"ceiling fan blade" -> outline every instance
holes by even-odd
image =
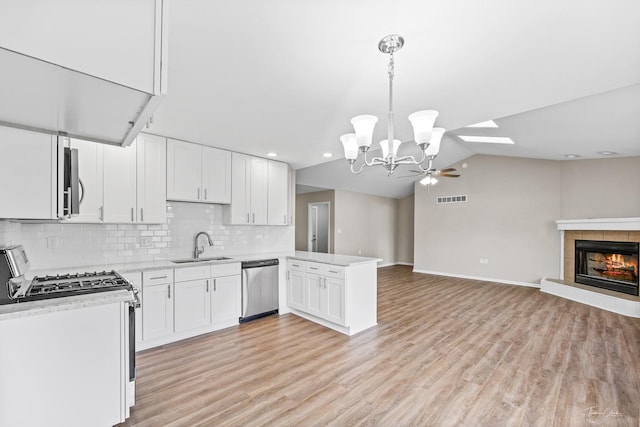
[[[456,169],[454,168],[445,168],[447,169],[443,169],[438,172],[442,173],[444,172],[444,173],[456,171]]]
[[[456,178],[462,176],[458,174],[441,174],[437,176],[443,177],[447,177]]]
[[[417,174],[421,174],[421,175],[425,173],[419,170],[409,170],[409,172],[413,172]]]
[[[400,179],[405,178],[416,178],[419,176],[415,175],[406,175],[402,176],[396,176],[394,177]]]

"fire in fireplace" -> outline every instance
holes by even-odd
[[[575,245],[575,282],[628,294],[638,296],[639,286],[638,264],[639,256],[639,244],[635,242],[619,242],[576,240]]]

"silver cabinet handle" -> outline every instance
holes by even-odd
[[[200,187],[197,187],[197,199],[200,200]]]
[[[255,223],[255,213],[252,214],[253,219],[252,222]]]
[[[318,270],[318,268],[316,267],[310,266],[309,269],[314,270]]]
[[[169,283],[168,288],[168,299],[172,298],[171,297],[171,286]]]
[[[213,280],[214,286],[214,292],[217,292],[217,279],[214,278]]]
[[[207,200],[207,188],[204,188],[204,200]]]
[[[131,220],[133,223],[134,219],[134,209],[132,206],[131,211]]]
[[[100,221],[104,221],[104,206],[100,206],[99,211],[99,215]]]
[[[142,223],[144,220],[143,208],[140,209],[141,217],[140,219]]]
[[[327,270],[331,273],[337,274],[340,272],[333,270]]]
[[[209,290],[209,279],[207,279],[206,282],[206,291],[208,294]]]
[[[162,276],[150,277],[150,280],[154,280],[165,279],[168,277],[166,275]]]
[[[250,215],[251,214],[247,213],[247,223],[250,223]]]
[[[291,278],[291,272],[289,271],[287,271],[287,280],[290,280]]]
[[[287,222],[287,216],[285,213],[284,218],[284,223],[286,226]]]

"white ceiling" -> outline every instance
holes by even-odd
[[[387,57],[376,49],[380,37],[396,32],[405,38],[405,47],[397,54],[394,87],[396,135],[405,142],[413,138],[407,115],[416,110],[435,109],[441,112],[436,124],[448,130],[435,166],[444,167],[476,153],[564,160],[564,154],[577,154],[587,158],[599,158],[598,151],[610,150],[625,156],[640,156],[640,3],[636,0],[578,0],[519,2],[504,0],[417,1],[261,0],[182,0],[170,2],[169,59],[169,94],[156,114],[150,132],[261,156],[272,150],[298,170],[299,184],[399,197],[413,191],[412,180],[387,178],[381,167],[353,177],[344,160],[327,162],[321,153],[330,152],[338,159],[343,157],[339,135],[352,131],[349,119],[358,114],[376,114],[380,119],[373,139],[385,139],[387,99]],[[494,118],[500,127],[490,133],[513,138],[515,146],[477,145],[462,142],[455,135],[469,133],[463,126]],[[411,151],[413,145],[407,142],[401,149]]]

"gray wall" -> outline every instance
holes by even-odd
[[[382,264],[396,263],[397,259],[396,248],[396,238],[398,231],[398,199],[375,196],[359,193],[335,190],[335,253],[349,255],[357,255],[382,258]]]
[[[414,193],[398,200],[398,230],[397,237],[395,242],[396,246],[397,262],[408,264],[413,264],[414,260]]]
[[[640,158],[560,161],[540,160],[477,155],[465,160],[469,167],[463,170],[459,164],[453,165],[464,175],[457,179],[443,179],[434,187],[426,187],[416,184],[415,201],[415,218],[414,269],[421,271],[430,271],[511,281],[538,283],[542,277],[557,278],[559,273],[559,235],[555,223],[556,219],[602,217],[621,217],[640,216]],[[436,205],[437,196],[468,195],[468,203]],[[480,264],[480,258],[489,260],[487,264]]]

